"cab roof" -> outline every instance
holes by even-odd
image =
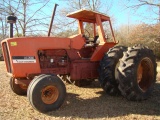
[[[73,18],[84,21],[85,22],[89,22],[96,23],[96,15],[100,15],[100,17],[102,22],[107,21],[111,20],[110,19],[110,17],[102,13],[90,10],[82,9],[77,11],[76,11],[69,14],[67,14],[67,17]]]

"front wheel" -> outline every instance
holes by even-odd
[[[26,95],[27,93],[27,87],[29,87],[24,85],[18,84],[15,83],[15,78],[11,77],[10,80],[10,86],[13,92],[17,94],[18,95]]]
[[[39,111],[44,113],[47,112],[55,110],[59,108],[63,103],[65,99],[66,93],[66,88],[63,82],[57,76],[47,75],[41,75],[40,77],[33,79],[33,80],[30,84],[27,93],[27,97],[28,97],[30,102],[33,107]]]
[[[124,55],[120,62],[120,66],[118,68],[118,75],[119,89],[124,97],[128,99],[129,100],[138,101],[143,100],[148,98],[152,90],[153,86],[156,81],[156,73],[157,75],[156,69],[157,65],[156,62],[155,57],[152,50],[148,49],[148,48],[141,45],[136,45],[136,46],[129,48],[128,49],[128,50]]]

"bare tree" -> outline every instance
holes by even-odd
[[[150,16],[147,17],[147,16],[144,17],[143,15],[143,17],[146,19],[150,19],[155,20],[159,22],[160,22],[160,1],[158,0],[135,0],[134,2],[130,0],[128,0],[128,3],[125,3],[125,5],[127,8],[131,8],[135,11],[136,11],[143,7],[146,7],[145,12],[148,13],[157,15],[157,18],[150,18]],[[144,14],[146,15],[148,14]]]
[[[144,5],[148,5],[158,7],[160,7],[159,1],[158,3],[157,0],[136,0],[139,2],[135,5],[131,7],[137,7],[135,8],[143,6]],[[129,1],[131,0],[127,0]],[[134,2],[135,2],[135,1],[134,0]]]
[[[96,11],[106,13],[107,15],[107,13],[112,6],[112,2],[111,1],[107,2],[109,1],[97,0],[62,0],[66,6],[58,11],[59,16],[56,21],[56,23],[55,23],[53,28],[57,28],[58,30],[51,34],[57,35],[55,34],[59,35],[59,33],[61,33],[67,35],[71,35],[69,34],[64,32],[64,31],[69,32],[67,31],[75,33],[75,31],[76,31],[78,30],[74,28],[78,28],[75,25],[76,20],[72,20],[67,18],[66,17],[67,14],[75,11],[81,9],[87,9]],[[74,26],[76,27],[73,27]]]
[[[28,0],[3,0],[0,4],[0,12],[3,16],[3,22],[4,24],[4,16],[6,17],[7,15],[11,13],[15,13],[15,14],[18,18],[17,23],[15,28],[17,33],[17,36],[21,35],[24,36],[29,35],[33,35],[37,33],[39,31],[44,30],[44,27],[48,27],[48,23],[50,16],[47,15],[44,11],[45,7],[48,7],[47,9],[49,9],[48,4],[50,3],[51,4],[50,0],[38,0],[34,1]],[[46,22],[47,18],[48,20],[46,24]],[[2,24],[2,21],[0,21],[1,22]]]
[[[7,24],[5,18],[5,16],[0,13],[0,29],[1,27],[0,32],[0,42],[3,38],[4,40],[7,36],[7,29],[8,31]]]
[[[5,10],[3,6],[4,2],[3,0],[0,4],[0,41],[5,38],[7,37],[7,29],[8,31],[7,27],[6,18],[7,12],[6,14]],[[1,6],[1,4],[2,4],[2,5]]]

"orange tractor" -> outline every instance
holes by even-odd
[[[121,94],[129,100],[137,101],[147,99],[149,96],[156,79],[156,64],[155,57],[152,51],[146,47],[141,45],[137,45],[128,48],[123,46],[115,46],[117,43],[115,39],[110,19],[111,18],[107,16],[98,12],[83,9],[67,15],[67,17],[74,18],[78,21],[78,34],[75,35],[68,38],[50,37],[32,37],[10,38],[3,40],[1,44],[2,45],[3,53],[4,58],[8,74],[11,78],[10,81],[10,85],[13,92],[19,95],[27,94],[27,96],[32,106],[36,109],[41,112],[46,112],[58,109],[63,103],[65,99],[66,93],[66,89],[64,84],[58,75],[62,76],[62,79],[67,80],[73,82],[73,81],[90,80],[98,79],[102,87],[107,94],[114,95]],[[113,39],[110,43],[106,37],[104,29],[106,29],[104,25],[105,22],[108,22],[110,26]],[[91,30],[93,34],[89,34],[85,29],[87,24],[91,24],[93,26]]]

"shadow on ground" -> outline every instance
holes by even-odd
[[[160,91],[160,83],[156,83],[155,88],[150,98],[149,99],[144,101],[138,102],[129,101],[124,98],[121,96],[115,97],[106,95],[103,91],[95,94],[100,94],[100,97],[98,97],[90,99],[81,99],[78,94],[68,93],[66,101],[62,107],[57,111],[48,113],[49,116],[70,117],[87,118],[94,118],[94,119],[118,117],[131,114],[150,115],[159,116],[160,114],[160,95],[159,97]]]

